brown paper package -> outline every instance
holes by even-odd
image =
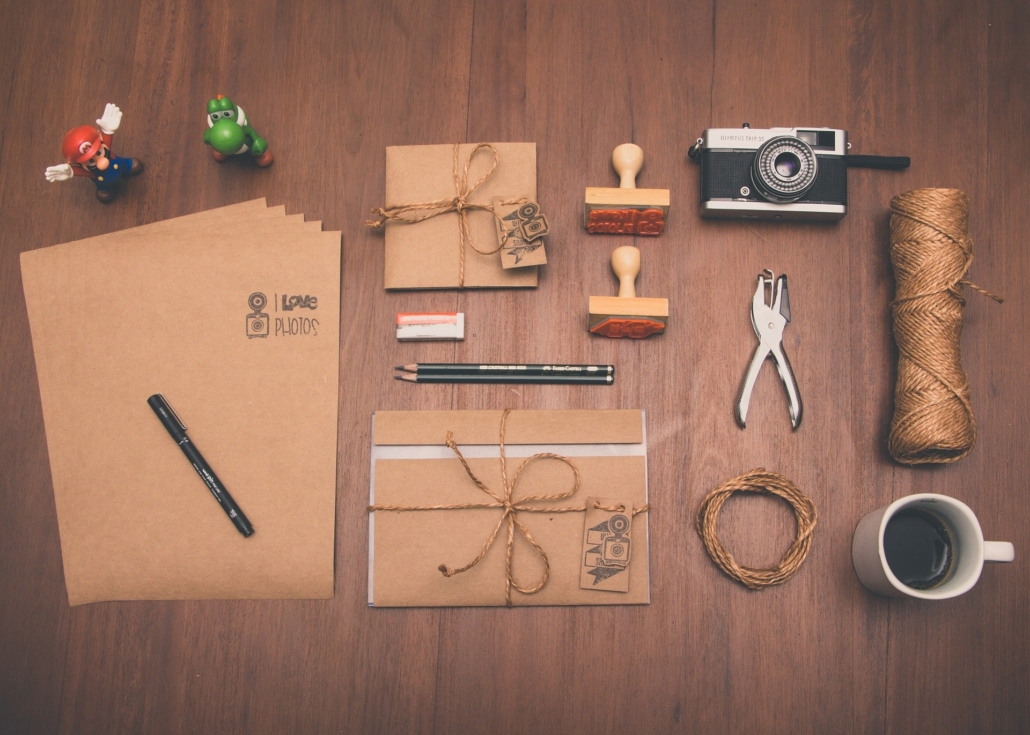
[[[440,573],[438,566],[462,567],[477,556],[503,511],[491,508],[423,511],[377,511],[370,514],[369,604],[379,607],[414,606],[497,606],[505,604],[506,532],[503,528],[483,560],[469,571],[447,578]],[[379,411],[373,418],[372,504],[382,505],[458,504],[491,502],[491,498],[476,487],[443,441],[449,429],[462,450],[473,444],[496,452],[502,411]],[[566,450],[581,474],[581,488],[569,499],[535,503],[571,506],[585,503],[587,496],[621,498],[638,508],[647,503],[646,450],[643,415],[639,410],[532,410],[510,412],[506,429],[509,478],[523,461],[527,450],[518,445],[535,445],[531,453]],[[520,513],[518,517],[548,554],[551,576],[541,591],[531,595],[512,591],[513,606],[649,604],[648,513],[639,513],[633,520],[634,551],[630,564],[630,589],[626,593],[580,589],[584,519],[583,513]],[[537,460],[528,467],[515,485],[513,500],[532,495],[561,493],[572,486],[572,471],[556,460]],[[541,576],[542,562],[527,541],[517,532],[512,573],[521,585],[529,587]],[[499,458],[471,458],[475,450],[467,450],[468,463],[475,474],[496,493],[502,494]],[[443,447],[437,459],[376,458],[377,450],[388,447],[395,454],[409,454],[424,447]],[[620,445],[623,456],[603,456],[607,444]]]
[[[459,288],[459,230],[457,213],[450,212],[416,224],[389,222],[385,225],[385,289]],[[453,145],[386,147],[386,206],[429,202],[456,196],[453,171]],[[475,190],[468,201],[489,206],[494,196],[509,199],[525,197],[536,201],[536,143],[493,143],[499,154],[499,162],[492,176]],[[483,255],[466,246],[464,288],[494,287],[517,288],[538,286],[537,267],[504,270],[499,253]],[[480,250],[492,250],[498,246],[493,214],[485,211],[472,211],[467,214],[472,240]],[[493,159],[488,150],[481,150],[474,159],[469,174],[469,187],[488,171]],[[459,148],[459,166],[463,166],[476,144],[461,144]]]
[[[338,381],[340,233],[325,232],[260,200],[22,254],[22,271],[45,424],[69,600],[72,605],[103,600],[331,597],[333,590]],[[246,539],[236,530],[145,401],[150,394],[162,392],[186,423],[191,438],[254,525],[255,535]],[[283,320],[281,333],[273,326],[267,338],[247,337],[248,296],[265,292],[269,320]],[[318,309],[283,313],[277,300],[284,294],[317,296]],[[294,320],[307,319],[297,334],[287,334]]]

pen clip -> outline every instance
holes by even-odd
[[[186,432],[187,428],[181,419],[171,406],[169,402],[165,398],[162,394],[158,394],[165,407],[166,407],[171,415],[179,425],[181,429],[181,431]]]

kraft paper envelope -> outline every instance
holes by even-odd
[[[44,417],[69,599],[71,605],[104,600],[226,598],[326,598],[333,592],[338,385],[340,234],[314,231],[307,223],[258,201],[21,254],[22,271]],[[146,402],[153,393],[162,393],[187,425],[188,434],[255,527],[254,535],[246,539],[237,531]]]
[[[433,606],[505,606],[507,531],[504,527],[479,564],[464,572],[446,578],[438,567],[461,568],[476,558],[503,514],[499,507],[467,509],[411,510],[376,510],[369,513],[369,604],[378,607]],[[493,492],[503,495],[498,442],[502,411],[378,411],[374,414],[370,506],[403,506],[486,504],[495,502],[474,484],[444,440],[449,430],[474,474]],[[507,415],[505,443],[509,481],[527,456],[547,451],[567,457],[581,473],[579,490],[567,499],[531,503],[551,507],[583,507],[587,497],[619,498],[638,510],[647,504],[646,439],[642,410],[515,410]],[[512,605],[612,605],[649,603],[648,514],[640,511],[633,519],[628,593],[580,588],[584,533],[584,512],[518,512],[517,517],[547,554],[550,567],[549,580],[535,595],[512,591]],[[558,460],[542,459],[529,464],[514,485],[512,499],[559,494],[573,487],[573,472]],[[522,535],[516,531],[512,567],[513,578],[525,589],[535,584],[543,572],[542,561]]]
[[[460,236],[458,214],[449,212],[413,225],[387,221],[385,228],[385,289],[459,288]],[[453,168],[453,145],[386,147],[386,206],[424,203],[452,198],[456,195]],[[492,175],[470,195],[469,203],[490,205],[493,197],[512,199],[523,197],[536,201],[536,143],[493,143],[499,154],[498,165]],[[538,279],[537,267],[504,270],[499,253],[483,255],[465,246],[464,287],[536,287]],[[475,209],[467,214],[472,242],[482,251],[494,250],[498,244],[493,214]],[[482,149],[473,158],[468,179],[470,187],[489,171],[493,158],[489,149]],[[461,144],[458,149],[460,171],[476,144]]]

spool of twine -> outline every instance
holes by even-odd
[[[807,557],[811,547],[813,532],[817,522],[817,513],[813,502],[798,489],[791,481],[781,475],[758,468],[724,482],[709,493],[701,503],[696,520],[696,528],[710,557],[725,574],[753,590],[757,590],[784,583],[797,572]],[[791,505],[796,515],[797,533],[794,541],[785,553],[778,565],[770,569],[758,569],[740,565],[721,543],[717,534],[718,515],[725,502],[736,492],[749,492],[770,494],[780,497]]]
[[[964,280],[973,259],[972,244],[968,231],[968,197],[962,190],[929,188],[913,190],[896,196],[891,202],[890,251],[896,282],[896,297],[892,304],[894,333],[899,355],[894,411],[888,445],[890,455],[903,464],[950,463],[965,457],[975,445],[977,434],[968,378],[961,365],[960,346],[965,301],[962,287],[966,285],[1000,302],[1000,298]]]

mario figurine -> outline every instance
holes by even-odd
[[[229,156],[241,154],[249,151],[260,167],[267,167],[273,163],[273,156],[265,140],[259,136],[249,124],[244,110],[227,97],[219,94],[207,103],[207,122],[208,128],[204,133],[204,143],[211,146],[212,156],[219,162],[227,160]]]
[[[143,170],[143,164],[140,160],[114,156],[110,148],[114,134],[120,126],[122,112],[115,104],[108,103],[101,118],[95,120],[98,129],[88,125],[79,126],[69,131],[64,137],[62,151],[67,163],[48,167],[44,174],[49,182],[67,181],[76,176],[90,176],[96,185],[96,195],[99,202],[108,203],[115,198],[117,186],[123,178],[140,174]]]

